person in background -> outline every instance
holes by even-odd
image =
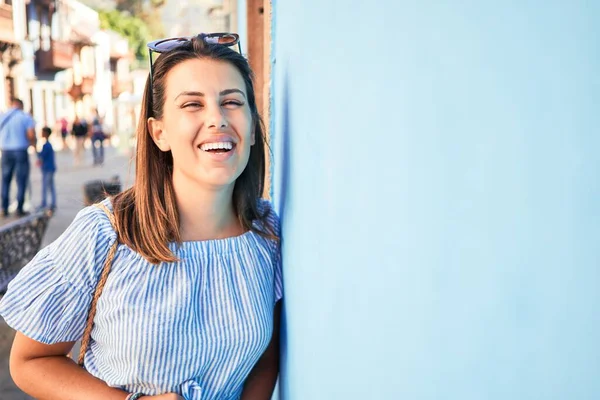
[[[35,122],[31,116],[23,111],[23,102],[19,99],[14,98],[12,102],[12,108],[0,116],[0,144],[2,179],[2,189],[1,193],[2,201],[2,217],[8,217],[9,213],[9,207],[10,189],[12,181],[14,175],[16,175],[17,187],[17,206],[16,215],[20,217],[30,214],[23,209],[25,200],[25,195],[30,173],[30,165],[28,151],[29,146],[35,146],[36,141],[35,132]]]
[[[44,142],[42,149],[38,154],[38,165],[40,166],[42,173],[42,191],[41,196],[42,200],[39,209],[44,209],[48,207],[47,198],[50,194],[50,204],[49,206],[50,210],[54,212],[56,208],[56,191],[54,181],[54,175],[56,171],[56,167],[54,150],[51,143],[48,140],[52,132],[49,127],[44,127],[42,130],[42,135]]]
[[[84,153],[84,146],[85,140],[88,134],[88,125],[86,120],[82,119],[77,115],[72,125],[72,135],[75,139],[74,158],[74,164],[77,166],[82,164],[82,160]]]
[[[60,130],[62,141],[62,150],[65,151],[68,149],[66,142],[66,139],[68,135],[68,122],[66,118],[62,117],[59,121]]]
[[[93,156],[93,165],[103,165],[104,161],[104,141],[106,137],[103,127],[102,119],[99,114],[97,109],[90,128],[91,132],[90,136],[91,140],[91,145]]]

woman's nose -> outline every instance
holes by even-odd
[[[228,124],[227,120],[220,106],[212,106],[214,107],[209,107],[208,112],[208,122],[209,128],[215,128],[219,129],[226,128]]]

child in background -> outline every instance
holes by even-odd
[[[50,208],[53,212],[56,208],[56,192],[54,182],[54,176],[56,169],[54,149],[48,139],[52,132],[49,127],[44,127],[42,130],[42,136],[44,139],[44,143],[42,149],[38,154],[38,164],[41,168],[42,174],[42,201],[39,208],[43,209],[47,208],[47,197],[49,191],[51,196]]]

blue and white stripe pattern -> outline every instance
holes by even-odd
[[[125,245],[119,245],[110,275],[98,304],[91,344],[86,355],[85,367],[92,374],[113,386],[132,392],[139,391],[151,395],[169,392],[180,393],[186,400],[238,399],[248,374],[267,346],[272,335],[274,305],[282,296],[282,286],[279,245],[250,231],[238,237],[200,242],[184,242],[181,246],[171,245],[180,262],[152,265]],[[109,247],[117,239],[104,212],[96,207],[89,207],[82,210],[61,237],[38,253],[11,283],[0,305],[0,313],[10,326],[31,338],[46,344],[79,340],[83,333],[87,311]],[[268,202],[260,201],[261,208],[268,207],[270,221],[279,233],[278,219]]]

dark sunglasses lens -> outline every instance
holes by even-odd
[[[166,52],[174,49],[180,46],[190,40],[187,38],[177,38],[175,39],[171,39],[160,42],[155,45],[155,50],[159,52]]]

